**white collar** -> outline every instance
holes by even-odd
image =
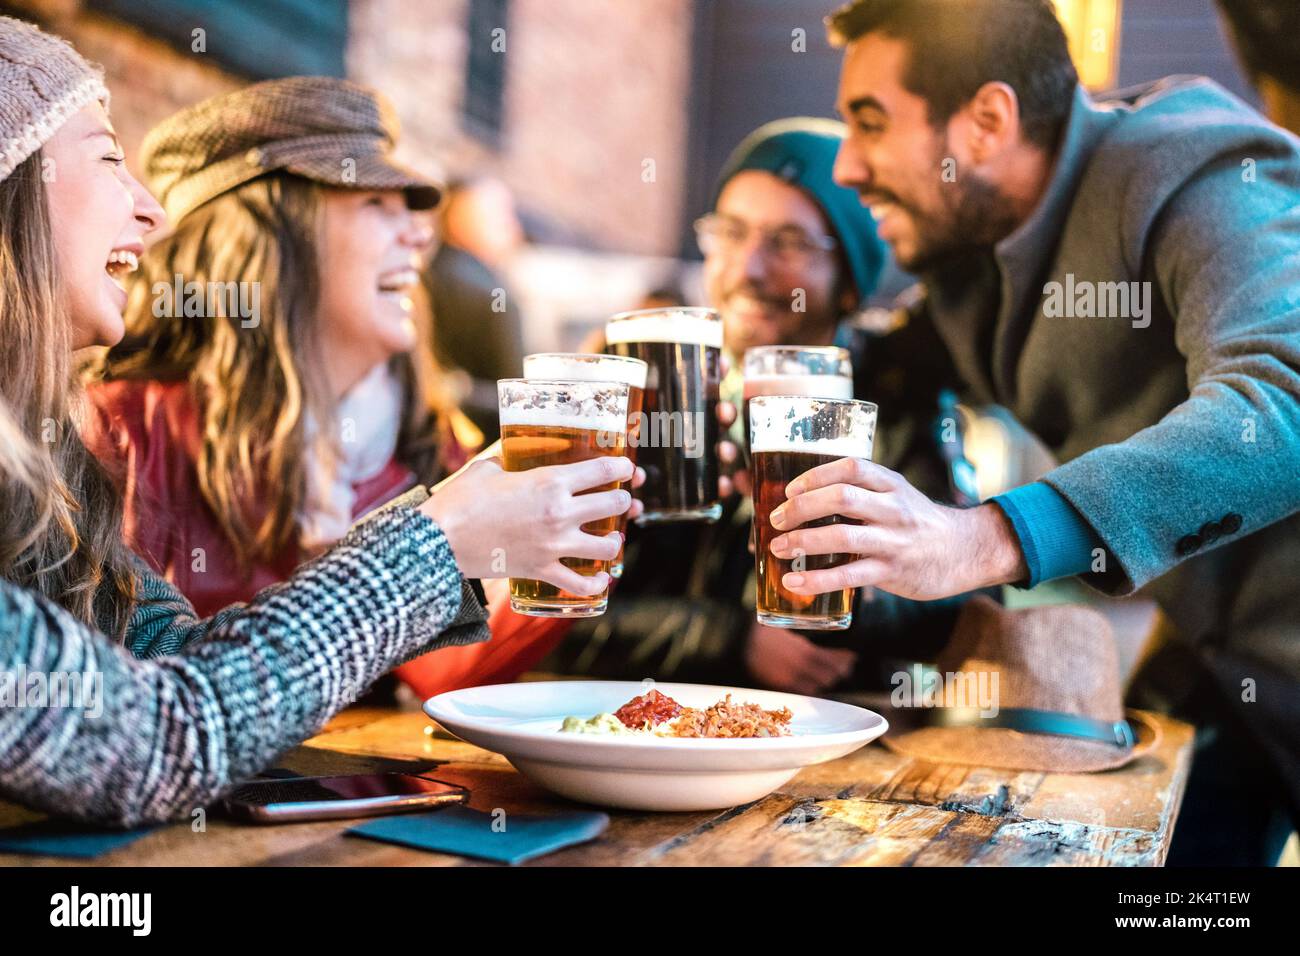
[[[336,409],[337,439],[334,443],[339,453],[335,468],[329,469],[316,450],[317,424],[309,413],[304,421],[304,444],[308,451],[305,500],[299,514],[300,542],[307,551],[314,551],[331,544],[343,536],[351,525],[355,498],[354,486],[379,474],[389,463],[395,453],[401,424],[404,394],[402,385],[391,372],[387,363],[381,363],[341,398]]]

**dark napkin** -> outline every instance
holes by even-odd
[[[575,811],[543,816],[506,814],[494,829],[494,815],[464,807],[453,806],[431,812],[407,814],[377,819],[352,828],[346,832],[352,835],[438,852],[443,852],[512,864],[520,863],[569,846],[592,840],[605,830],[610,822],[607,814],[593,811]]]
[[[153,831],[156,827],[150,826],[127,830],[108,830],[60,820],[44,820],[0,829],[0,851],[36,855],[46,855],[84,859],[91,859],[129,844]]]

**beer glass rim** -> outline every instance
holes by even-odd
[[[824,355],[833,354],[842,359],[851,360],[851,354],[848,349],[837,346],[807,346],[779,344],[775,345],[762,345],[745,348],[744,357],[752,352],[771,353],[812,353]]]
[[[721,321],[721,311],[708,307],[702,307],[680,306],[681,307],[659,307],[626,311],[620,312],[613,315],[607,320],[607,324],[632,318],[658,314],[686,314]]]
[[[646,387],[649,369],[648,363],[638,358],[600,353],[554,352],[536,352],[524,356],[523,365],[526,373],[530,360],[553,360],[557,362],[577,361],[594,366],[605,364],[615,365],[624,377],[607,381],[624,381],[631,387],[642,389]],[[525,380],[536,380],[525,373]],[[598,383],[607,379],[592,379]],[[613,370],[606,370],[605,375]]]
[[[747,400],[752,403],[766,404],[770,401],[784,401],[796,400],[808,402],[818,402],[826,404],[853,406],[860,406],[871,412],[878,412],[878,406],[872,402],[855,399],[823,398],[805,395],[791,395],[770,394],[753,396]]]
[[[587,387],[591,386],[629,389],[633,387],[624,382],[610,381],[599,381],[572,379],[550,379],[530,378],[522,377],[503,378],[497,380],[498,386],[505,384],[517,385],[522,384],[529,385],[550,386],[575,385]]]
[[[622,356],[602,353],[554,352],[538,352],[530,353],[524,356],[524,361],[533,358],[563,358],[568,359],[573,358],[634,364],[649,367],[645,361],[631,356]],[[524,375],[523,380],[533,380]]]

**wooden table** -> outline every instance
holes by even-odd
[[[610,811],[611,825],[599,839],[537,860],[531,865],[1016,865],[1157,866],[1165,860],[1190,766],[1193,727],[1158,716],[1164,734],[1156,749],[1120,770],[1094,774],[1050,774],[940,765],[898,755],[875,743],[839,760],[808,768],[776,792],[752,804],[721,811],[677,813]],[[357,708],[340,714],[322,733],[288,754],[280,764],[306,776],[399,770],[421,772],[471,789],[470,807],[488,812],[543,813],[576,806],[533,786],[499,756],[449,737],[419,712]],[[185,823],[167,827],[92,862],[96,865],[472,865],[477,861],[344,836],[349,820],[274,826],[240,825],[211,814],[200,834]],[[68,860],[0,854],[0,865],[68,865]],[[0,803],[0,827],[39,818],[37,814]]]

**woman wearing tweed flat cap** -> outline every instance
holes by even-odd
[[[205,615],[285,579],[302,561],[343,536],[353,520],[418,484],[432,485],[460,467],[481,439],[475,428],[440,395],[432,356],[418,276],[431,238],[419,213],[439,201],[438,186],[391,159],[400,128],[387,102],[370,89],[334,77],[297,77],[263,82],[195,104],[158,124],[145,139],[141,158],[147,184],[165,206],[173,230],[147,251],[129,285],[125,339],[108,354],[88,392],[94,411],[83,424],[83,439],[127,491],[124,524],[126,542]],[[424,656],[401,666],[396,673],[424,697],[460,686],[514,679],[555,644],[550,629],[503,606],[492,609],[492,642]],[[217,284],[234,296],[206,295]]]
[[[0,706],[0,796],[58,814],[123,825],[185,816],[307,737],[392,665],[430,649],[485,639],[484,612],[467,579],[490,571],[491,549],[509,536],[508,564],[572,590],[591,594],[607,585],[603,577],[574,580],[558,562],[560,555],[613,558],[618,542],[582,534],[579,524],[629,507],[623,490],[578,496],[577,491],[632,476],[626,460],[613,459],[509,475],[492,462],[479,462],[431,496],[421,490],[352,528],[336,545],[251,601],[201,621],[178,591],[134,558],[120,541],[122,499],[78,437],[70,367],[74,348],[115,343],[122,336],[126,294],[120,285],[143,251],[143,238],[164,224],[164,211],[124,169],[101,76],[67,44],[22,21],[0,17],[0,335],[6,346],[0,353],[0,675],[82,675],[86,706]]]

